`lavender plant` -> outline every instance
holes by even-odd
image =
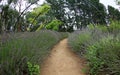
[[[43,30],[39,32],[28,32],[11,34],[8,41],[3,42],[5,43],[0,44],[0,75],[22,75],[29,74],[29,72],[27,66],[27,62],[29,62],[33,64],[41,64],[43,61],[48,55],[52,47],[59,41],[64,38],[64,37],[65,36],[61,35],[61,33],[53,31],[47,30]],[[64,35],[66,35],[65,33]]]

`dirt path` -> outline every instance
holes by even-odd
[[[84,62],[84,60],[80,59],[72,52],[68,46],[67,41],[67,39],[63,39],[65,40],[59,41],[61,42],[57,44],[52,50],[50,55],[41,68],[41,72],[40,75],[85,75],[82,70],[83,70]]]

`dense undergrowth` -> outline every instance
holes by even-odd
[[[78,54],[78,55],[87,59],[90,70],[89,68],[89,74],[92,75],[120,75],[120,54],[119,56],[120,52],[120,22],[112,22],[110,26],[108,27],[98,26],[94,27],[90,26],[86,29],[84,29],[81,31],[76,31],[69,36],[69,42],[70,46],[74,49],[72,50]]]
[[[45,57],[49,54],[50,49],[60,40],[66,37],[67,37],[67,33],[59,33],[54,31],[46,30],[42,30],[44,31],[36,32],[29,32],[21,33],[11,34],[7,34],[7,36],[6,35],[2,37],[1,36],[0,49],[0,75],[39,75],[38,72],[39,74],[40,65]],[[7,38],[5,39],[6,36]]]

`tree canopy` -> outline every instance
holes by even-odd
[[[107,20],[111,19],[116,20],[120,20],[120,14],[119,10],[116,9],[111,6],[108,6],[108,13],[107,10],[103,4],[98,1],[100,0],[46,0],[46,3],[45,3],[41,5],[37,5],[32,11],[28,11],[28,9],[31,5],[36,4],[37,4],[39,0],[24,0],[27,4],[25,8],[26,9],[21,9],[22,4],[23,0],[7,0],[7,4],[6,5],[2,5],[0,6],[1,10],[0,15],[0,19],[1,23],[0,28],[0,32],[5,31],[9,31],[11,27],[13,31],[34,31],[42,29],[54,29],[54,25],[58,32],[59,31],[67,31],[71,32],[75,29],[81,29],[86,27],[91,24],[96,25],[96,24],[105,25],[107,24]],[[119,4],[119,0],[116,0],[117,4]],[[16,6],[20,7],[19,8],[19,10],[16,9]],[[49,28],[49,26],[52,26],[52,28]],[[60,25],[59,22],[56,21],[60,21]],[[58,24],[55,25],[56,22]],[[54,24],[53,26],[50,24]],[[2,2],[1,0],[0,2]]]
[[[106,23],[105,18],[106,20],[106,10],[103,4],[99,3],[99,0],[86,0],[88,1],[84,0],[46,0],[51,6],[52,13],[54,14],[57,19],[62,21],[65,24],[63,25],[59,28],[63,28],[63,30],[66,26],[66,30],[69,30],[70,27],[70,29],[74,27],[72,26],[76,26],[78,30],[79,29],[80,29],[87,26],[89,23],[93,23],[95,24],[99,23],[100,24],[104,24]]]

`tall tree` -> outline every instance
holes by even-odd
[[[103,24],[107,22],[105,20],[106,16],[106,12],[105,8],[103,4],[99,3],[99,0],[46,0],[47,2],[51,4],[52,11],[57,19],[62,21],[64,23],[61,27],[60,25],[60,30],[64,30],[64,29],[68,31],[68,30],[72,29],[72,31],[74,26],[75,26],[79,29],[80,29],[87,26],[90,23],[94,23],[94,24],[98,23]]]
[[[116,20],[120,21],[120,14],[119,10],[114,8],[115,7],[109,6],[108,6],[109,18],[113,20]]]
[[[94,24],[106,24],[106,17],[107,15],[105,6],[103,4],[99,3],[99,0],[91,0],[91,1],[93,8],[92,6],[91,11],[92,19],[91,19]]]
[[[1,32],[4,30],[6,30],[7,27],[6,26],[8,22],[6,21],[10,21],[8,19],[11,19],[9,18],[8,18],[6,14],[8,14],[9,10],[9,8],[11,8],[12,6],[13,10],[17,11],[16,10],[16,6],[20,7],[19,8],[18,12],[20,13],[17,15],[17,18],[13,24],[14,28],[14,30],[18,31],[19,29],[21,32],[21,28],[22,26],[20,25],[24,23],[23,19],[25,18],[23,18],[25,13],[26,13],[27,9],[32,5],[37,3],[39,0],[5,0],[7,1],[5,7],[3,4],[1,8],[0,6],[1,10],[1,16],[5,15],[4,16],[6,17],[2,18],[4,17],[1,17],[1,21],[4,19],[4,22],[1,22],[0,29],[0,33]],[[28,3],[25,9],[23,10],[21,10],[22,3],[23,1]],[[1,3],[3,0],[0,1]],[[12,15],[14,15],[13,13]],[[3,28],[4,28],[5,29],[3,29]],[[7,19],[7,20],[6,20],[6,19]]]
[[[65,14],[66,14],[65,11],[65,0],[46,0],[51,6],[50,14],[54,15],[55,18],[63,22],[63,25],[59,26],[59,30],[62,31],[63,31],[63,30],[67,24],[66,23],[66,19],[67,21]]]
[[[2,7],[2,12],[0,14],[0,25],[1,25],[0,29],[1,27],[0,32],[5,31],[9,31],[11,27],[12,25],[13,27],[13,25],[16,21],[19,14],[18,11],[12,8],[11,8],[7,5],[3,6]]]

